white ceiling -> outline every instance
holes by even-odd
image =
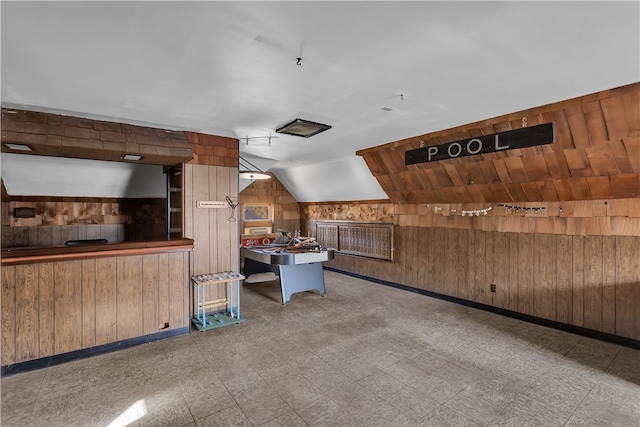
[[[273,171],[298,201],[356,200],[387,198],[354,151],[634,82],[640,81],[640,2],[455,2],[364,2],[244,2],[15,2],[1,1],[1,99],[3,106],[193,131],[239,138],[241,154],[262,168]],[[327,123],[334,128],[308,139],[274,133],[275,128],[296,117]]]

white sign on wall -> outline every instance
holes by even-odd
[[[198,208],[215,209],[220,208],[224,208],[228,207],[228,205],[226,201],[197,201],[196,203],[196,207]]]

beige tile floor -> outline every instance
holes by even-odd
[[[640,351],[559,331],[326,271],[327,297],[312,292],[294,295],[285,307],[280,304],[277,282],[243,285],[242,313],[247,322],[215,330],[182,336],[2,379],[2,426],[221,426],[225,425],[266,426],[640,426]]]

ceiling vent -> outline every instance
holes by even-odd
[[[327,130],[332,128],[330,125],[323,124],[302,119],[297,118],[291,122],[277,129],[276,128],[276,132],[286,134],[304,137],[306,138],[310,137]]]

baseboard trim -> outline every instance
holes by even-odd
[[[92,347],[55,355],[7,365],[1,367],[1,376],[4,377],[69,362],[112,352],[164,339],[186,334],[190,333],[190,326],[181,328],[142,336]]]
[[[544,326],[583,336],[600,340],[640,350],[640,341],[603,332],[537,317],[505,309],[455,297],[379,279],[326,266],[324,266],[324,269],[386,286],[454,303],[474,308]]]

